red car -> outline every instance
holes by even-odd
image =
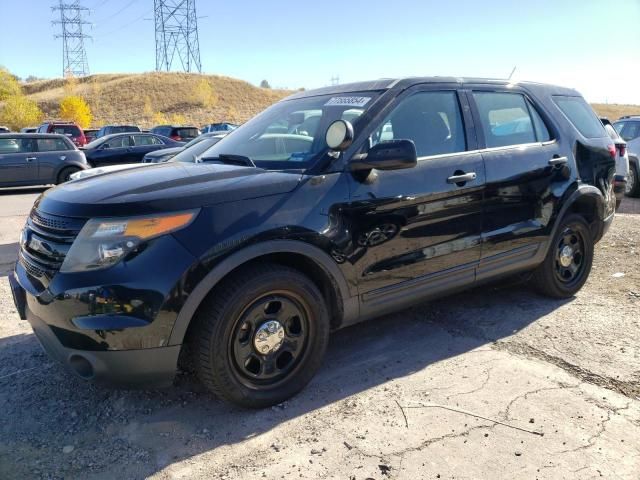
[[[77,147],[84,147],[87,143],[87,139],[81,127],[74,122],[56,121],[49,121],[44,123],[38,128],[37,133],[49,133],[65,135],[70,138]]]

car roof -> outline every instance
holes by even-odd
[[[192,128],[197,129],[199,128],[192,125],[158,125],[152,128]]]
[[[339,94],[363,91],[383,91],[395,88],[402,90],[418,84],[456,84],[461,85],[466,84],[496,86],[522,85],[530,88],[547,90],[554,94],[580,95],[576,90],[560,86],[527,81],[513,81],[502,79],[479,78],[469,77],[447,77],[433,76],[431,77],[411,77],[390,79],[384,79],[331,86],[298,92],[284,99],[285,101],[295,99],[322,95]]]
[[[0,138],[39,138],[43,139],[50,138],[65,138],[65,139],[69,138],[65,135],[60,134],[40,133],[4,133],[0,134]]]
[[[626,115],[621,117],[613,123],[618,122],[624,120],[640,121],[640,115]]]

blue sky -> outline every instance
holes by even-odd
[[[341,83],[375,78],[417,75],[449,75],[505,78],[516,65],[514,78],[554,83],[577,88],[592,102],[640,103],[640,0],[448,0],[369,0],[365,2],[338,0],[293,1],[233,0],[197,0],[203,72],[240,78],[255,84],[266,78],[274,87],[311,88],[330,84],[332,76],[339,76]],[[155,69],[154,25],[152,19],[153,0],[79,0],[92,10],[88,18],[94,24],[88,31],[94,38],[87,45],[91,73],[142,72]],[[48,77],[60,76],[62,68],[62,44],[53,38],[59,27],[51,26],[53,0],[0,0],[2,21],[0,31],[0,63],[22,77],[33,75]]]

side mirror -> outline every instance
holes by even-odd
[[[328,127],[325,136],[326,142],[330,149],[340,152],[346,150],[352,144],[354,137],[354,132],[352,124],[350,122],[343,120],[336,120]]]
[[[415,145],[412,140],[400,139],[397,140],[383,141],[372,147],[367,153],[349,163],[352,171],[377,169],[380,170],[393,170],[409,168],[416,166],[417,162],[417,154]]]
[[[110,144],[108,143],[104,143],[103,145],[102,143],[101,149],[108,149],[110,148]]]

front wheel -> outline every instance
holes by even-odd
[[[582,216],[573,214],[565,218],[559,226],[550,246],[546,257],[543,263],[537,267],[533,274],[532,281],[537,290],[544,295],[555,298],[568,298],[573,296],[582,288],[588,277],[592,266],[594,247],[593,239],[588,225]]]
[[[195,354],[195,366],[201,380],[207,388],[224,400],[243,407],[262,408],[280,403],[294,395],[306,386],[320,366],[327,346],[329,334],[329,319],[323,297],[313,282],[297,270],[277,265],[266,264],[242,269],[234,274],[214,290],[197,313],[192,347]]]

